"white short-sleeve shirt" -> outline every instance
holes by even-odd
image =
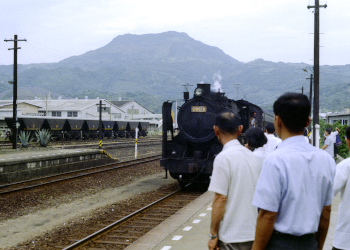
[[[280,138],[278,138],[272,134],[269,134],[265,133],[266,136],[268,140],[267,142],[264,146],[265,149],[267,153],[269,153],[273,152],[282,141]]]
[[[334,181],[334,195],[340,192],[341,202],[339,209],[337,226],[336,227],[336,231],[334,237],[334,242],[333,246],[340,249],[350,249],[350,158],[342,161],[337,165],[336,169],[336,173]]]
[[[323,150],[317,148],[306,142],[302,135],[288,138],[281,143],[275,151],[268,155],[263,165],[262,170],[253,201],[254,206],[273,212],[278,212],[278,217],[275,226],[275,230],[281,232],[299,236],[306,234],[317,232],[321,213],[324,206],[331,205],[333,195],[332,190],[335,171],[335,163],[328,153]]]
[[[219,234],[220,240],[226,243],[246,242],[254,240],[255,236],[256,223],[258,213],[257,208],[252,205],[252,200],[261,169],[261,162],[250,150],[241,145],[238,140],[232,140],[224,145],[223,149],[216,157],[214,161],[214,167],[209,188],[210,191],[227,196],[226,210],[223,219],[220,224]]]

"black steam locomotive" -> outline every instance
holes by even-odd
[[[244,100],[232,100],[227,98],[223,92],[211,92],[211,84],[197,84],[193,98],[189,99],[189,92],[184,92],[184,98],[185,102],[179,109],[177,119],[178,125],[178,129],[174,129],[173,125],[172,108],[172,102],[168,101],[163,103],[162,111],[163,117],[163,138],[161,166],[170,173],[171,177],[178,180],[182,187],[189,183],[197,182],[202,183],[209,183],[213,168],[213,162],[216,155],[222,150],[222,146],[216,138],[213,128],[215,121],[215,116],[222,111],[230,111],[240,115],[244,129],[239,139],[244,144],[245,132],[250,126],[250,122],[253,115],[256,120],[255,125],[264,129],[266,122],[273,122],[273,116],[266,113],[258,106]]]

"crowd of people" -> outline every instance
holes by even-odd
[[[232,112],[224,112],[217,115],[214,127],[215,134],[223,146],[223,150],[215,157],[214,168],[209,188],[215,194],[212,206],[212,216],[208,246],[210,250],[318,250],[322,249],[327,235],[331,214],[331,207],[334,196],[340,192],[342,201],[339,210],[339,219],[334,237],[333,250],[350,250],[350,188],[347,184],[350,177],[350,158],[342,161],[337,166],[334,159],[334,143],[339,131],[334,132],[326,130],[326,140],[322,149],[312,146],[304,132],[310,121],[311,106],[307,96],[299,93],[286,93],[278,98],[273,105],[275,121],[266,125],[265,131],[253,125],[245,133],[247,143],[244,147],[238,140],[243,128],[239,117]],[[347,143],[350,147],[350,127],[346,132]]]

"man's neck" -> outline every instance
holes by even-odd
[[[238,138],[235,136],[226,136],[222,138],[221,141],[222,145],[224,145],[229,142]]]
[[[288,129],[283,129],[280,134],[281,135],[279,135],[282,140],[285,140],[291,137],[302,135],[303,135],[303,132],[295,133],[293,133],[287,130]]]

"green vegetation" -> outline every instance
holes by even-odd
[[[36,134],[37,142],[39,142],[40,146],[43,147],[47,147],[51,139],[52,134],[51,133],[51,132],[45,129],[41,130],[36,131]]]
[[[27,148],[28,148],[29,144],[32,142],[34,138],[31,137],[30,133],[25,131],[21,131],[18,136],[20,142],[22,147]]]
[[[320,133],[321,141],[323,142],[325,130],[327,128],[332,128],[332,131],[335,131],[336,127],[340,129],[340,137],[342,141],[342,145],[338,147],[338,154],[343,158],[347,158],[349,155],[349,148],[347,145],[345,137],[346,133],[346,127],[347,129],[348,125],[341,125],[341,122],[339,121],[332,125],[330,124],[325,123],[325,121],[321,119],[320,122]]]

